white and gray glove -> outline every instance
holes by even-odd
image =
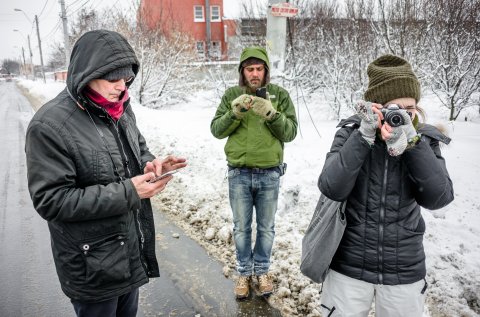
[[[371,145],[373,145],[375,140],[378,121],[377,119],[378,115],[372,111],[372,102],[360,101],[355,104],[355,109],[358,115],[362,120],[359,129],[358,129],[364,139]]]
[[[392,127],[391,137],[386,141],[388,154],[392,156],[397,156],[402,154],[406,150],[408,146],[414,146],[419,138],[417,132],[414,127],[410,116],[407,111],[400,111],[402,118],[403,116],[404,124],[397,127]]]
[[[250,104],[252,103],[252,96],[251,96],[247,94],[243,94],[233,100],[231,104],[233,112],[237,119],[242,119],[246,113],[250,108]]]
[[[258,115],[268,121],[272,120],[275,114],[276,114],[276,110],[273,108],[272,104],[269,99],[262,99],[264,98],[253,96],[252,99],[253,99],[252,106],[253,111]],[[267,98],[268,98],[268,94],[267,93]]]

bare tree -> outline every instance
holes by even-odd
[[[346,4],[347,8],[346,19],[351,22],[348,27],[347,32],[351,43],[347,53],[349,53],[349,58],[352,62],[352,79],[349,86],[351,93],[361,91],[367,85],[366,76],[366,70],[369,62],[376,57],[378,51],[376,38],[372,28],[371,18],[375,7],[374,0],[347,0]],[[351,100],[352,105],[357,100]]]
[[[10,74],[19,74],[20,72],[20,62],[12,59],[6,59],[2,61],[2,68],[3,68]]]
[[[364,86],[366,65],[376,48],[376,41],[369,22],[366,18],[371,12],[372,0],[353,0],[347,1],[347,14],[342,16],[337,1],[327,1],[303,2],[302,15],[294,21],[291,33],[293,39],[290,43],[287,64],[287,72],[292,80],[301,84],[308,94],[321,90],[325,95],[325,100],[330,101],[332,110],[336,119],[340,118],[343,107],[352,108],[352,95]]]
[[[70,29],[71,29],[70,38],[73,43],[82,35],[86,32],[93,30],[102,28],[103,25],[101,20],[106,21],[99,18],[98,12],[94,10],[87,10],[86,8],[82,8],[78,13],[73,19]]]
[[[383,44],[381,51],[397,55],[408,58],[414,64],[419,57],[424,54],[420,50],[423,46],[427,38],[429,25],[425,18],[428,2],[427,0],[378,0],[378,5],[373,12],[379,13],[372,16],[371,23],[374,31]]]
[[[55,41],[49,46],[53,49],[48,59],[47,63],[47,67],[52,70],[57,70],[63,67],[65,67],[65,58],[64,45],[56,41]]]
[[[480,6],[479,2],[474,0],[439,0],[430,6],[428,18],[432,25],[429,35],[428,47],[430,47],[429,53],[422,68],[430,82],[432,90],[439,98],[442,104],[450,110],[449,120],[456,120],[464,108],[478,105],[478,101],[473,99],[475,93],[479,93],[480,85]]]
[[[159,107],[157,103],[161,101],[177,102],[179,100],[184,100],[186,94],[178,93],[182,91],[190,91],[186,87],[194,82],[192,79],[192,71],[194,67],[190,64],[197,58],[193,44],[195,42],[183,32],[176,19],[168,14],[160,14],[161,19],[158,19],[154,25],[148,25],[148,13],[140,9],[138,12],[137,23],[135,27],[130,29],[128,37],[136,51],[141,65],[140,71],[134,84],[138,91],[139,100],[142,104],[154,107]]]

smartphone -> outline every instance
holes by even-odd
[[[267,88],[265,87],[261,87],[256,89],[256,96],[259,97],[264,98],[262,99],[267,99]]]
[[[178,168],[177,170],[173,170],[165,173],[159,176],[157,176],[149,181],[150,183],[154,183],[170,175],[174,174],[178,172]]]

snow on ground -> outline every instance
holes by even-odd
[[[209,127],[219,101],[212,91],[192,93],[189,102],[156,110],[146,108],[134,103],[133,108],[136,114],[139,127],[147,140],[152,153],[162,157],[169,154],[187,157],[189,164],[187,168],[176,174],[166,190],[154,199],[154,204],[184,229],[186,233],[204,246],[207,252],[224,263],[223,275],[235,278],[235,250],[232,241],[232,217],[229,205],[226,175],[226,163],[223,148],[225,141],[216,139],[211,135]],[[470,121],[447,122],[448,110],[440,107],[433,95],[426,95],[420,103],[427,110],[427,122],[445,126],[453,141],[442,149],[455,188],[455,199],[449,206],[437,211],[422,210],[427,226],[424,243],[427,256],[427,280],[429,284],[425,316],[480,316],[479,298],[480,294],[480,199],[477,192],[480,187],[480,119],[477,107],[466,113]],[[328,120],[332,114],[322,97],[314,97],[307,107],[302,103],[296,105],[300,113],[300,132],[295,140],[285,145],[285,160],[288,165],[287,174],[282,177],[278,211],[276,219],[276,234],[271,269],[276,285],[277,292],[268,299],[270,303],[281,310],[284,316],[321,316],[317,310],[320,305],[319,284],[314,284],[300,273],[301,239],[313,213],[319,194],[316,184],[336,129],[336,121]],[[20,81],[19,83],[47,100],[53,98],[63,85],[50,83],[46,85],[38,82]]]

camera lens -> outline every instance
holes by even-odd
[[[399,112],[394,110],[395,111],[391,111],[387,112],[386,118],[385,118],[388,124],[393,127],[397,127],[402,125],[404,124],[404,120],[402,116]]]
[[[403,124],[403,118],[399,115],[396,115],[392,116],[391,120],[392,126],[399,126]]]

